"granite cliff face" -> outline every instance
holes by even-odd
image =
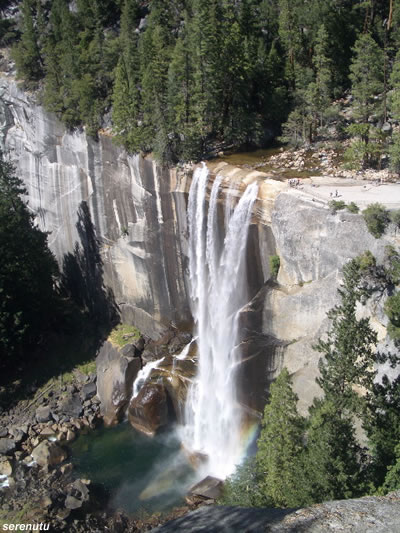
[[[325,314],[338,302],[337,290],[342,278],[342,268],[346,262],[370,249],[379,262],[383,259],[386,245],[390,244],[399,247],[400,240],[394,229],[390,228],[382,238],[376,240],[368,231],[362,215],[352,214],[346,210],[332,214],[327,205],[313,201],[305,195],[290,190],[280,194],[276,200],[272,216],[271,228],[275,238],[277,254],[281,257],[281,266],[278,277],[279,286],[268,292],[264,302],[263,331],[287,342],[284,352],[283,363],[294,376],[294,387],[300,398],[299,408],[304,412],[314,396],[320,393],[314,379],[318,374],[318,364],[319,354],[312,349],[315,342],[326,331],[329,324]],[[372,298],[364,308],[360,306],[359,314],[370,317],[372,326],[376,329],[382,351],[389,342],[386,330],[387,320],[383,310],[384,294],[376,299]]]
[[[29,207],[36,213],[39,226],[49,232],[49,244],[62,266],[65,254],[73,251],[76,243],[82,245],[82,236],[77,232],[78,210],[82,202],[87,202],[100,244],[103,263],[105,284],[112,288],[117,303],[125,319],[134,323],[148,336],[157,337],[171,324],[179,325],[187,320],[189,316],[184,278],[185,208],[184,193],[187,187],[185,175],[177,176],[176,171],[160,168],[151,160],[128,155],[114,144],[108,134],[100,134],[97,142],[87,136],[84,131],[68,132],[53,114],[45,112],[30,95],[20,91],[12,77],[0,77],[0,109],[2,145],[16,165],[18,174],[23,180],[28,191]]]
[[[35,102],[34,97],[19,89],[11,75],[0,76],[0,112],[2,145],[16,165],[18,175],[24,180],[28,193],[30,207],[37,215],[38,224],[49,233],[49,244],[62,266],[66,253],[73,253],[75,245],[84,246],[82,234],[77,230],[79,206],[86,201],[99,240],[105,284],[112,289],[123,318],[154,339],[160,338],[171,325],[180,328],[190,327],[191,320],[187,294],[187,245],[186,204],[193,168],[168,169],[159,166],[148,157],[130,156],[114,144],[106,132],[101,133],[97,142],[81,131],[68,132],[58,120]],[[378,257],[382,257],[386,243],[399,244],[399,238],[393,233],[378,241],[370,235],[361,216],[343,212],[333,216],[325,203],[315,201],[260,172],[248,172],[223,163],[209,165],[212,174],[223,173],[225,189],[236,183],[238,196],[248,182],[258,180],[259,192],[250,229],[247,257],[249,303],[241,312],[241,323],[246,334],[243,343],[244,361],[240,375],[244,401],[250,409],[261,410],[264,401],[266,384],[284,364],[294,373],[295,387],[300,397],[300,407],[304,410],[317,390],[314,381],[317,371],[318,354],[311,347],[327,327],[326,313],[336,302],[341,269],[347,260],[369,249]],[[371,315],[383,344],[386,340],[385,318],[378,304],[363,311]],[[277,282],[271,279],[269,257],[274,254],[280,255],[281,265]]]

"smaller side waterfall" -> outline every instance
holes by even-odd
[[[140,390],[150,375],[152,370],[158,367],[165,358],[165,357],[158,360],[149,362],[145,365],[143,367],[138,373],[136,378],[133,384],[131,400],[132,400],[139,394]]]
[[[188,356],[190,349],[191,345],[197,340],[197,337],[195,337],[187,344],[179,355],[176,355],[174,359],[180,360],[184,360]]]
[[[196,169],[189,195],[188,214],[189,236],[189,265],[192,313],[195,321],[199,358],[197,378],[189,390],[185,416],[184,442],[192,450],[208,456],[207,472],[223,479],[233,472],[243,453],[241,436],[242,410],[237,401],[236,374],[241,355],[239,346],[241,338],[238,326],[239,312],[247,302],[247,288],[245,251],[252,209],[258,193],[258,185],[254,183],[248,186],[235,207],[235,201],[231,192],[226,200],[225,217],[225,236],[223,240],[218,222],[218,198],[223,177],[217,176],[212,187],[207,207],[207,191],[209,172],[204,163],[201,168]]]

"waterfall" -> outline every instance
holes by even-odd
[[[197,340],[197,337],[195,337],[186,345],[180,354],[175,356],[174,359],[180,360],[184,360],[188,356],[190,349],[191,345]]]
[[[143,367],[138,373],[133,383],[131,401],[137,396],[145,382],[146,382],[152,371],[152,370],[157,368],[165,358],[165,357],[158,360],[149,362],[143,366]]]
[[[247,302],[247,288],[245,252],[252,208],[259,189],[256,183],[249,185],[235,207],[232,194],[228,194],[225,212],[226,223],[224,240],[218,221],[217,207],[222,177],[217,175],[212,187],[207,208],[207,191],[209,172],[204,163],[201,168],[195,170],[189,195],[188,214],[189,238],[189,272],[191,304],[196,330],[199,358],[197,376],[188,393],[185,416],[184,442],[191,450],[207,456],[207,472],[222,479],[233,472],[242,455],[241,431],[242,411],[237,401],[236,372],[240,357],[240,334],[238,323],[240,310]]]

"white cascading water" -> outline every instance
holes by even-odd
[[[188,214],[189,236],[189,265],[192,312],[195,322],[199,357],[197,377],[189,391],[186,406],[184,436],[185,445],[193,451],[207,455],[206,472],[223,479],[232,473],[241,459],[244,450],[241,437],[242,411],[237,401],[236,372],[240,357],[239,345],[241,340],[238,325],[239,311],[247,302],[247,286],[245,252],[252,209],[258,193],[257,183],[249,184],[235,208],[229,193],[226,202],[225,217],[226,221],[225,238],[221,238],[218,221],[217,205],[222,177],[218,175],[213,184],[208,203],[206,197],[209,173],[204,163],[201,168],[195,170],[189,196]]]
[[[175,359],[180,360],[184,360],[188,356],[190,349],[191,345],[197,340],[197,337],[194,337],[184,348],[180,354],[175,356]]]
[[[135,398],[139,393],[142,387],[145,383],[150,375],[153,369],[157,368],[165,358],[165,357],[158,360],[149,362],[143,366],[143,368],[139,371],[135,380],[133,383],[131,400]]]

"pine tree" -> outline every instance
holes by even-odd
[[[167,100],[168,90],[168,70],[171,56],[175,42],[174,36],[171,32],[169,25],[172,24],[173,17],[172,13],[174,6],[160,1],[152,2],[147,28],[140,42],[140,51],[142,110],[142,130],[141,137],[145,150],[153,149],[156,157],[161,160],[170,160],[172,152],[171,141],[169,137]]]
[[[169,122],[169,130],[176,141],[177,145],[176,152],[185,159],[195,159],[201,155],[201,146],[202,142],[201,135],[196,126],[196,118],[195,114],[193,93],[194,87],[194,77],[195,67],[192,54],[195,46],[190,36],[190,30],[191,28],[189,14],[185,13],[184,24],[181,35],[178,38],[172,55],[168,73],[168,100]]]
[[[40,339],[42,332],[52,324],[56,298],[54,287],[54,279],[58,272],[57,265],[54,257],[47,247],[47,234],[43,233],[34,223],[34,218],[21,198],[26,192],[21,180],[16,176],[13,166],[0,155],[0,304],[0,367],[9,364],[14,357],[23,356],[23,349],[28,351]]]
[[[224,23],[222,30],[220,66],[222,75],[221,79],[223,90],[221,123],[224,139],[229,143],[242,144],[247,141],[253,118],[249,104],[248,94],[251,90],[250,75],[249,41],[241,32],[239,23],[231,5],[228,1],[225,6]]]
[[[383,52],[370,34],[362,34],[356,42],[353,50],[354,56],[350,68],[350,79],[352,83],[352,93],[354,97],[356,116],[361,122],[367,123],[373,112],[378,112],[377,104],[374,97],[383,90],[383,67],[384,61],[383,56]]]
[[[291,380],[288,371],[284,368],[274,383],[271,384],[269,401],[264,410],[261,435],[258,441],[258,449],[256,457],[260,480],[260,491],[264,496],[265,502],[282,507],[290,507],[299,506],[307,503],[307,496],[303,489],[303,478],[302,471],[304,427],[304,420],[297,412],[297,395],[292,391]]]
[[[220,42],[219,21],[221,17],[219,4],[217,0],[193,0],[193,15],[191,27],[193,41],[195,45],[193,53],[194,74],[193,95],[193,102],[195,129],[198,134],[202,144],[202,151],[204,151],[206,140],[209,135],[221,131],[220,119],[222,104],[222,90],[220,62],[221,47]]]
[[[23,78],[27,81],[31,81],[36,82],[42,78],[43,74],[43,61],[39,45],[39,37],[36,21],[36,12],[34,0],[23,0],[21,7],[22,23],[22,33],[20,41],[13,51],[19,78]],[[42,24],[42,12],[40,15],[40,21]]]
[[[362,451],[356,440],[354,424],[350,416],[344,414],[338,410],[332,400],[320,400],[316,399],[310,411],[310,417],[307,435],[307,452],[305,464],[307,475],[306,489],[313,502],[319,502],[330,500],[357,497],[363,494],[366,488],[363,477]]]
[[[320,126],[323,126],[324,115],[331,102],[331,87],[332,77],[331,72],[332,63],[328,55],[328,49],[329,36],[323,23],[319,29],[316,39],[313,60],[313,64],[315,71],[315,82],[309,85],[309,102],[314,111],[314,115]]]
[[[300,10],[304,9],[302,3],[297,0],[279,0],[279,36],[286,53],[287,61],[286,77],[293,90],[298,82],[297,77],[301,71],[299,64],[299,59],[302,55],[302,36],[299,24],[299,14]]]
[[[113,129],[118,139],[132,152],[138,151],[141,147],[141,134],[140,119],[141,115],[140,82],[140,74],[139,37],[136,29],[138,25],[140,12],[137,0],[126,0],[123,6],[121,18],[120,49],[120,54],[116,70],[112,97],[113,105]]]
[[[379,494],[386,494],[393,491],[400,489],[400,441],[395,448],[395,462],[388,467],[386,476],[383,485],[379,489]]]
[[[378,488],[385,483],[385,479],[391,467],[394,468],[398,460],[398,445],[400,441],[400,379],[397,378],[392,381],[387,376],[383,376],[382,380],[375,382],[372,390],[367,398],[367,416],[365,417],[363,426],[368,436],[368,443],[372,460],[371,468],[372,472],[371,478],[376,488]],[[395,366],[399,364],[399,357],[392,353],[388,358],[391,362],[391,366]]]
[[[75,81],[80,79],[79,53],[76,46],[77,42],[77,26],[75,17],[70,11],[64,0],[55,0],[52,5],[50,16],[50,24],[51,30],[45,46],[45,65],[46,73],[44,95],[45,105],[52,111],[60,113],[63,121],[70,127],[76,126],[80,123],[79,100],[79,91]]]
[[[360,287],[361,273],[358,259],[353,259],[343,267],[343,285],[338,291],[342,301],[328,312],[328,317],[331,321],[331,326],[327,334],[327,340],[320,339],[314,348],[324,355],[319,364],[320,376],[317,380],[325,395],[325,399],[334,403],[339,414],[354,412],[358,413],[362,411],[360,397],[355,388],[370,390],[375,376],[374,365],[378,355],[375,351],[377,343],[377,334],[370,326],[368,318],[356,319],[356,304],[364,296]]]

